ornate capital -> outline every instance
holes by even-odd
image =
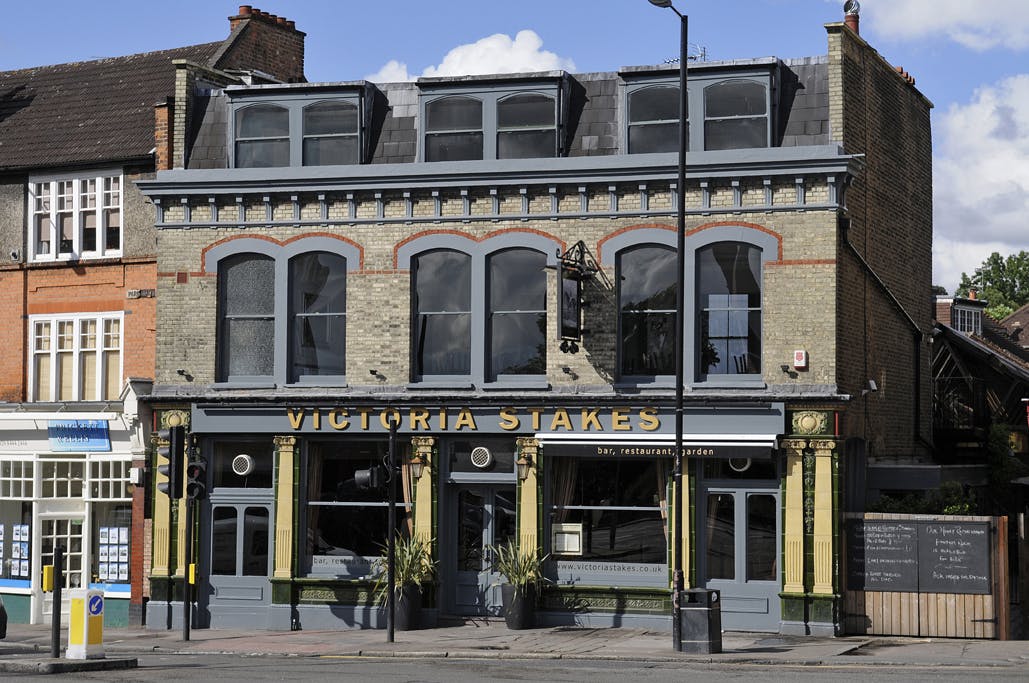
[[[823,456],[830,455],[837,445],[835,440],[822,439],[824,440],[810,440],[810,446],[816,453],[816,455]]]
[[[539,440],[533,437],[520,437],[515,440],[520,453],[531,456],[536,456],[539,448]]]
[[[792,418],[792,427],[793,433],[801,435],[809,435],[824,434],[828,433],[829,421],[830,412],[818,411],[809,410],[794,412]]]
[[[424,456],[431,456],[434,447],[436,442],[436,438],[431,436],[416,436],[411,438],[411,443],[416,454]]]
[[[808,447],[808,441],[804,439],[785,439],[780,442],[781,447],[789,451],[793,451],[798,454]]]
[[[277,451],[289,450],[291,451],[295,449],[296,441],[296,437],[292,436],[275,436],[272,440]]]

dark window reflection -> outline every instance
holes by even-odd
[[[242,557],[243,563],[243,575],[252,576],[264,576],[268,574],[269,551],[269,510],[264,507],[246,507],[244,521],[244,545]]]
[[[557,147],[555,119],[556,115],[554,98],[538,94],[520,94],[502,99],[497,104],[498,131],[497,150],[498,159],[555,157]]]
[[[306,375],[345,375],[346,287],[346,261],[343,257],[328,253],[307,253],[290,259],[290,310],[291,326],[292,382]]]
[[[416,375],[466,375],[470,373],[471,315],[471,259],[469,255],[452,250],[439,250],[420,254],[413,259],[415,321],[414,350]]]
[[[697,289],[699,341],[698,356],[698,372],[702,375],[720,374],[731,375],[761,374],[761,250],[749,244],[731,242],[715,243],[697,251]]]
[[[212,512],[212,575],[236,575],[237,543],[237,510],[233,507],[215,507]]]
[[[448,97],[428,103],[426,109],[425,160],[432,161],[474,160],[483,158],[482,104],[479,100],[468,97]]]
[[[484,497],[470,490],[463,490],[459,493],[458,502],[458,528],[457,567],[459,571],[473,571],[478,572],[484,570],[483,537],[486,521]]]
[[[666,563],[667,550],[664,508],[668,474],[668,462],[662,460],[592,459],[558,457],[551,460],[551,498],[554,502],[553,521],[564,523],[581,523],[583,527],[583,559],[629,563]]]
[[[772,581],[777,579],[777,518],[778,510],[774,496],[761,494],[747,496],[747,581]]]
[[[768,147],[767,89],[763,84],[751,81],[739,80],[719,83],[707,87],[704,92],[705,108],[705,149],[716,150]]]
[[[530,374],[545,374],[546,322],[546,257],[543,253],[527,249],[510,249],[493,255],[488,259],[490,318],[489,337],[491,378],[507,374],[521,375]]]
[[[722,493],[720,494],[710,494],[707,499],[707,507],[705,536],[706,556],[706,569],[707,579],[722,579],[731,580],[735,579],[735,499],[732,493]]]
[[[629,127],[628,132],[628,149],[630,154],[665,152],[677,152],[679,148],[678,131],[679,127],[680,93],[678,86],[654,86],[636,90],[629,95],[628,100]],[[687,136],[690,129],[687,122]]]
[[[236,166],[241,168],[289,166],[290,161],[289,140],[289,114],[285,108],[272,105],[255,105],[238,109],[235,116],[236,130]]]
[[[220,382],[237,376],[271,376],[273,369],[274,322],[274,262],[270,257],[254,254],[241,254],[224,260],[219,267],[219,294],[221,327],[218,345],[221,356]]]
[[[618,255],[621,351],[621,372],[622,376],[647,375],[672,375],[675,371],[674,352],[676,265],[674,249],[652,245],[627,249]]]
[[[304,140],[303,145],[303,164],[308,166],[358,163],[358,109],[356,105],[348,102],[330,102],[317,103],[304,108],[303,115]]]

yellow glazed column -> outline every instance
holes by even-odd
[[[836,442],[832,440],[811,440],[810,447],[815,451],[815,469],[813,539],[814,594],[833,595],[833,562],[834,558],[833,539],[833,454]]]
[[[782,445],[786,452],[784,535],[784,581],[783,592],[788,593],[804,593],[804,509],[803,452],[807,444],[807,440],[783,440]]]
[[[525,549],[539,549],[538,528],[538,473],[539,443],[537,439],[529,437],[521,437],[516,440],[518,459],[525,458],[531,462],[526,479],[519,482],[519,501],[517,522],[519,531],[519,547]]]
[[[294,475],[296,438],[292,436],[275,436],[274,443],[277,460],[277,477],[275,490],[276,504],[275,527],[275,566],[273,576],[277,578],[290,578],[292,574],[294,507]]]
[[[420,458],[423,463],[423,474],[415,481],[413,506],[414,532],[415,537],[429,543],[433,537],[433,488],[435,464],[433,454],[436,442],[436,437],[419,437],[411,438],[413,458]]]
[[[684,457],[681,495],[676,502],[681,505],[682,513],[681,517],[683,529],[679,537],[682,548],[683,587],[691,588],[689,578],[691,574],[690,557],[690,532],[693,527],[690,521],[690,480]],[[670,508],[665,514],[669,514]]]
[[[171,565],[171,543],[172,533],[176,533],[177,543],[177,573],[181,576],[185,561],[185,528],[182,522],[185,518],[185,500],[178,500],[175,505],[179,522],[173,529],[169,496],[158,490],[156,484],[166,481],[166,477],[156,472],[155,464],[154,509],[153,516],[153,561],[151,569],[151,576],[172,576]],[[182,426],[188,426],[189,417],[188,412],[181,410],[165,410],[159,416],[160,429]],[[178,463],[181,472],[185,473],[185,463],[188,453],[184,453],[183,462]],[[167,444],[154,436],[154,448]]]

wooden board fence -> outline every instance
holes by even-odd
[[[867,590],[846,590],[844,602],[844,628],[847,634],[998,639],[1009,639],[1008,531],[1006,517],[931,515],[905,515],[882,513],[847,514],[845,541],[848,545],[843,557],[844,562],[855,556],[853,522],[895,521],[904,524],[922,523],[941,524],[969,522],[989,524],[989,593],[935,593],[911,591]],[[876,582],[857,580],[852,575],[849,582],[863,588]],[[843,577],[848,577],[848,568],[844,566]]]

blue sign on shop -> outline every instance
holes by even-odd
[[[103,420],[48,420],[48,436],[51,449],[56,452],[106,452],[111,450],[108,422]]]

